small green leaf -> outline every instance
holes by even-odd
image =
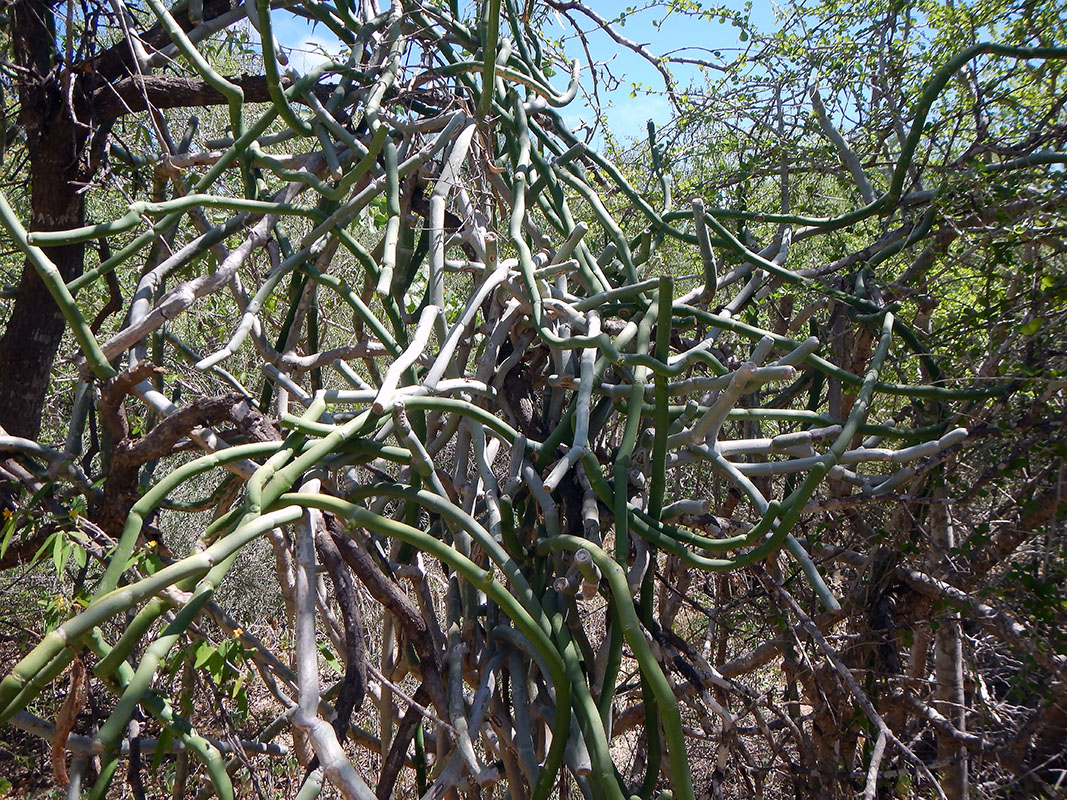
[[[206,669],[216,684],[222,684],[227,676],[229,670],[225,658],[215,649],[210,655],[205,665]]]
[[[35,563],[47,553],[54,548],[54,540],[61,534],[57,531],[49,535],[44,541],[30,562]]]
[[[0,540],[0,559],[4,556],[11,542],[15,529],[15,521],[16,517],[14,513],[4,512],[11,515],[6,518]]]
[[[57,575],[62,573],[65,567],[70,554],[70,548],[66,538],[62,533],[57,533],[53,542],[52,558],[56,571]]]
[[[1042,326],[1043,320],[1039,318],[1035,318],[1021,327],[1021,332],[1025,335],[1034,335]]]
[[[212,647],[207,641],[203,640],[197,646],[195,653],[194,664],[194,668],[200,669],[207,662],[209,658],[216,653],[216,648]]]
[[[338,674],[342,674],[343,670],[339,661],[329,648],[324,644],[319,644],[319,650],[328,666]]]

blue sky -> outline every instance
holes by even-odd
[[[603,17],[608,19],[625,18],[615,26],[621,35],[644,46],[651,55],[688,56],[716,62],[716,50],[725,61],[746,46],[739,37],[743,31],[728,21],[721,23],[716,19],[709,21],[667,13],[661,8],[626,14],[627,9],[641,4],[611,1],[589,3]],[[621,139],[646,136],[646,123],[650,118],[659,126],[665,125],[671,118],[669,101],[664,94],[664,84],[661,75],[649,62],[600,32],[589,22],[582,27],[589,33],[590,54],[598,62],[608,62],[608,67],[620,82],[616,91],[605,92],[601,86],[601,99],[608,106],[607,117],[613,133]],[[585,64],[588,59],[571,27],[558,25],[548,32],[553,36],[566,35],[569,55]],[[673,65],[672,70],[679,89],[684,89],[692,82],[702,82],[699,69],[693,66]],[[775,18],[771,3],[759,3],[751,12],[752,23],[762,29],[770,28]],[[567,109],[566,117],[575,125],[579,119],[592,122],[592,111],[576,102]],[[737,12],[744,12],[744,0],[727,0],[723,5]],[[583,88],[592,88],[585,72]]]
[[[621,82],[614,92],[605,92],[601,86],[601,99],[608,106],[607,117],[613,133],[619,138],[644,137],[648,118],[663,126],[670,118],[670,102],[662,95],[663,83],[657,71],[646,61],[594,29],[594,24],[586,19],[582,28],[589,32],[590,53],[597,62],[609,62],[609,68]],[[719,50],[724,58],[745,44],[738,38],[742,31],[728,22],[695,20],[665,13],[661,8],[626,14],[624,23],[617,28],[623,36],[644,45],[655,56],[690,47],[680,54],[715,60],[710,51]],[[323,25],[313,28],[301,19],[283,11],[274,11],[275,33],[281,45],[291,52],[291,64],[300,72],[320,60],[323,52],[340,53],[341,45]],[[578,59],[583,64],[582,83],[585,90],[592,89],[585,52],[572,29],[557,22],[546,31],[547,35],[565,40],[569,57]],[[565,111],[565,119],[573,126],[593,122],[594,115],[580,95]],[[774,24],[774,8],[770,3],[756,2],[751,11],[752,23],[764,31]],[[589,4],[603,17],[613,19],[638,4],[608,0]],[[700,77],[695,67],[675,67],[676,78],[682,88]],[[724,6],[743,12],[744,0],[728,0]],[[639,90],[635,97],[630,97],[634,84],[651,89],[651,94]],[[565,76],[560,73],[558,89],[564,89]]]

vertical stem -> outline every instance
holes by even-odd
[[[963,651],[960,612],[946,607],[934,636],[934,686],[935,708],[960,731],[966,731],[966,700],[964,690]],[[938,760],[948,762],[943,771],[944,780],[942,785],[948,800],[965,800],[969,797],[968,752],[964,745],[947,736],[938,736],[937,743]],[[950,507],[943,502],[934,502],[930,507],[929,531],[936,561],[943,564],[947,555],[956,545],[955,527]],[[939,485],[934,488],[935,499],[943,501],[946,497],[945,486]]]
[[[665,495],[667,438],[669,429],[668,377],[657,372],[654,376],[654,435],[649,482],[648,515],[658,522],[661,517]],[[645,730],[647,745],[647,760],[645,777],[641,790],[642,797],[650,797],[655,788],[662,759],[659,710],[656,698],[648,679],[642,673],[641,684],[645,708]],[[654,357],[666,365],[669,353],[673,296],[673,279],[665,275],[660,280],[657,302],[657,324]],[[649,541],[649,564],[642,581],[639,609],[642,622],[647,626],[652,626],[654,613],[654,580],[657,562],[657,548]]]
[[[500,0],[487,0],[485,10],[485,34],[482,49],[483,68],[482,73],[482,90],[479,99],[477,114],[480,120],[484,120],[490,111],[495,91],[495,75],[497,44],[499,35],[500,7]]]

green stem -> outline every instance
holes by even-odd
[[[680,800],[695,800],[678,703],[671,686],[653,652],[640,621],[627,585],[625,571],[617,562],[600,548],[583,538],[567,535],[562,535],[540,541],[537,548],[541,555],[564,550],[573,551],[587,549],[608,584],[613,600],[611,608],[620,625],[625,639],[639,664],[642,676],[646,677],[660,709],[660,719],[666,741],[674,791]]]
[[[491,109],[495,88],[496,55],[499,33],[500,10],[501,0],[487,0],[485,11],[485,35],[482,50],[483,65],[482,70],[482,83],[477,112],[478,119],[485,119]]]
[[[88,324],[78,308],[73,296],[73,291],[64,282],[59,270],[43,250],[29,242],[29,236],[11,207],[4,194],[0,191],[0,224],[8,233],[22,251],[55,301],[83,352],[91,369],[98,379],[105,380],[115,376],[118,372],[108,362]]]

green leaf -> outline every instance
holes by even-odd
[[[194,668],[202,668],[207,661],[218,651],[205,640],[201,640],[196,649],[194,660]]]
[[[336,657],[332,652],[324,643],[319,643],[319,650],[327,664],[329,666],[338,674],[343,674],[342,666]]]
[[[220,652],[216,649],[209,656],[205,664],[206,669],[214,681],[218,684],[222,684],[227,676],[228,668],[227,662]]]
[[[246,676],[243,672],[237,678],[229,692],[231,699],[238,700],[242,695],[246,694],[244,684]]]
[[[1020,330],[1025,335],[1034,335],[1042,326],[1043,320],[1039,318],[1035,318],[1023,325]]]
[[[13,513],[6,518],[0,539],[0,558],[3,558],[12,540],[15,529],[15,523],[16,515]]]
[[[236,662],[241,656],[241,644],[235,639],[227,639],[218,646],[218,651],[221,658],[225,661],[232,661]]]
[[[54,548],[54,539],[61,534],[59,532],[55,532],[46,537],[46,538],[31,560],[31,563],[35,563],[47,552]]]
[[[70,554],[70,547],[65,535],[61,532],[57,532],[53,540],[52,558],[56,571],[57,575],[61,574],[65,568],[68,559]]]

